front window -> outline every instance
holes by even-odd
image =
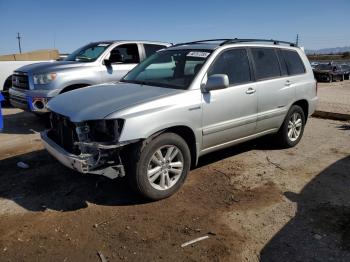
[[[205,50],[165,50],[156,53],[144,61],[127,74],[121,81],[126,82],[172,88],[185,90],[189,87],[192,81],[197,74],[204,63],[211,53],[211,51]]]
[[[68,56],[65,60],[67,61],[71,61],[90,62],[95,61],[110,45],[110,43],[92,43],[78,49]]]

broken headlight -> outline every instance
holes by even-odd
[[[81,138],[85,137],[85,139],[78,139],[81,141],[88,140],[94,142],[117,142],[119,138],[123,126],[124,120],[120,119],[114,119],[110,120],[96,120],[88,121],[78,127],[79,130],[77,135]]]

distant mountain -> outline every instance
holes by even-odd
[[[307,49],[305,50],[306,54],[336,54],[346,52],[350,52],[350,46],[345,46],[347,47],[341,47],[329,48],[325,48],[317,50],[309,50]]]

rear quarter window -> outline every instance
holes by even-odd
[[[282,50],[282,52],[285,62],[287,66],[288,74],[290,75],[294,75],[301,74],[305,73],[305,67],[299,55],[296,51],[288,50]]]
[[[255,68],[255,76],[257,80],[261,80],[266,79],[273,78],[281,76],[279,61],[278,60],[275,49],[271,48],[252,48],[251,50],[254,62]]]

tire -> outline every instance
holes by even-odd
[[[341,75],[340,77],[340,81],[344,81],[344,75]]]
[[[328,82],[331,83],[333,82],[333,75],[329,75]]]
[[[172,195],[181,187],[185,180],[189,171],[191,164],[191,156],[189,148],[186,142],[179,135],[172,133],[163,133],[149,141],[134,146],[129,149],[125,157],[126,163],[127,175],[132,188],[144,197],[153,200],[158,200],[166,198]],[[164,160],[166,159],[170,160],[173,156],[173,160],[168,163]],[[167,157],[167,152],[169,153],[170,150],[170,158]],[[175,149],[179,152],[175,155],[171,155],[176,152]],[[161,153],[162,157],[160,157],[159,152]],[[152,174],[149,177],[148,173]],[[159,160],[162,159],[163,163]]]
[[[305,123],[306,121],[304,112],[301,107],[297,105],[293,105],[288,112],[288,113],[277,135],[278,137],[279,143],[282,147],[286,148],[290,148],[296,146],[299,142],[302,137],[304,130]],[[296,123],[299,123],[299,119],[301,121],[301,125],[300,127],[296,126]],[[295,130],[296,133],[295,133],[290,129]],[[296,117],[298,118],[293,118]]]

